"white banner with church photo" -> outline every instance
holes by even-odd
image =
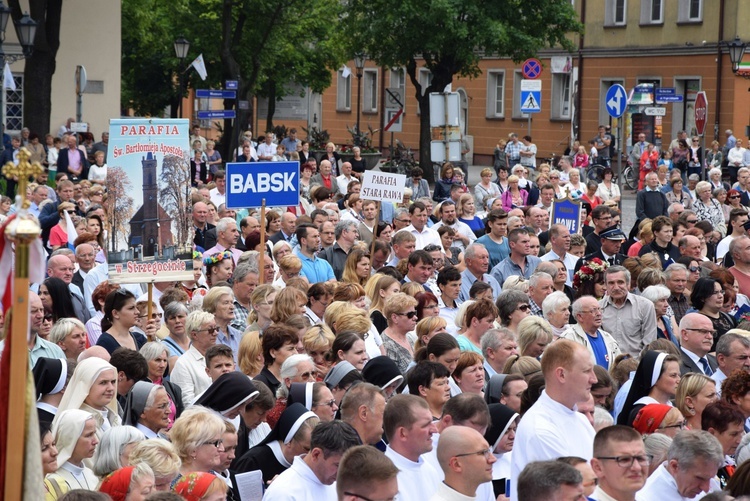
[[[192,245],[190,205],[189,124],[187,119],[134,119],[110,119],[110,130],[107,187],[109,230],[107,241],[109,265],[109,280],[116,283],[139,283],[192,280]]]

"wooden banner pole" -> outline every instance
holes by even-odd
[[[262,198],[260,218],[261,219],[260,232],[260,241],[261,251],[258,262],[259,284],[265,284],[265,260],[266,246],[265,248],[266,240],[265,226],[266,220],[266,199]]]
[[[376,201],[376,214],[374,226],[372,231],[373,235],[371,244],[370,261],[372,263],[375,250],[375,242],[377,238],[377,230],[379,222],[379,215],[381,203],[380,201]]]

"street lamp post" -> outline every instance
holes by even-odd
[[[361,138],[360,120],[361,108],[361,81],[366,60],[366,56],[362,53],[355,54],[355,62],[357,82],[357,118],[356,127],[355,146],[360,146]]]
[[[185,86],[184,79],[185,73],[184,62],[187,56],[190,46],[190,42],[181,36],[174,43],[174,48],[176,56],[179,60],[179,70],[178,81],[179,89],[178,118],[182,118],[183,113],[182,112],[184,88]]]
[[[750,71],[740,71],[739,67],[749,43],[743,42],[737,35],[732,42],[724,42],[728,50],[733,72],[736,76],[740,76],[746,79],[750,79]],[[750,122],[746,127],[746,135],[750,134]]]
[[[17,37],[22,49],[22,54],[6,54],[4,45],[6,30],[8,22],[11,17],[12,9],[6,5],[0,0],[0,57],[3,67],[7,64],[12,64],[20,60],[30,57],[33,53],[35,36],[37,28],[37,23],[26,12],[18,22],[14,22]],[[5,103],[4,98],[0,104],[0,139],[4,137],[6,128]],[[0,140],[0,151],[4,150],[4,141]],[[5,94],[4,78],[2,88]]]

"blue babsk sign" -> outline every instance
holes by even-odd
[[[571,234],[579,233],[581,229],[581,201],[575,200],[569,198],[557,199],[553,201],[552,211],[550,220],[550,224],[560,224],[566,226]]]
[[[299,162],[252,162],[248,163],[227,163],[226,168],[226,202],[227,208],[237,209],[261,207],[265,198],[265,206],[295,206],[299,204],[299,188],[300,166]]]

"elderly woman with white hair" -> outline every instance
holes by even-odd
[[[712,188],[710,182],[702,181],[696,185],[696,199],[693,204],[693,209],[699,221],[708,220],[715,229],[721,232],[723,237],[726,233],[726,228],[723,211],[721,205],[716,199],[712,198]]]
[[[145,435],[140,431],[132,426],[121,426],[111,429],[104,433],[93,459],[94,464],[92,470],[97,477],[103,478],[118,469],[130,464],[129,460],[130,454],[135,445],[146,439]]]
[[[544,299],[541,305],[544,319],[549,323],[552,329],[553,337],[556,341],[567,328],[569,324],[570,314],[570,309],[571,302],[567,295],[563,292],[555,291]]]
[[[179,357],[170,376],[170,381],[181,388],[183,401],[187,405],[192,404],[196,397],[202,393],[211,383],[211,379],[206,372],[206,362],[205,355],[208,348],[215,345],[219,329],[213,314],[202,311],[193,311],[187,316],[185,329],[187,336],[191,339],[192,343],[189,349]]]
[[[669,305],[668,300],[671,295],[670,289],[662,285],[653,285],[646,288],[640,295],[654,303],[657,323],[657,339],[666,339],[672,342],[679,347],[679,329],[674,316],[668,316]]]
[[[710,183],[712,190],[723,188],[724,190],[728,192],[730,188],[729,184],[722,181],[722,170],[717,167],[713,167],[708,172],[708,182]]]
[[[147,380],[154,384],[163,386],[170,400],[170,422],[173,423],[181,414],[184,409],[184,404],[182,398],[182,388],[165,379],[166,374],[166,370],[169,364],[168,359],[169,352],[166,344],[158,341],[153,341],[145,344],[138,352],[146,359],[148,366]]]
[[[279,418],[287,406],[287,402],[289,395],[289,391],[292,383],[296,383],[315,382],[316,370],[314,362],[310,356],[303,354],[297,354],[289,357],[282,363],[280,374],[282,383],[278,388],[276,392],[276,401],[275,405],[269,412],[267,416],[267,422],[272,429],[275,426]]]
[[[65,354],[65,358],[73,360],[77,360],[79,354],[86,349],[87,335],[86,327],[78,318],[67,317],[58,319],[51,328],[49,335],[49,341],[59,346]]]

